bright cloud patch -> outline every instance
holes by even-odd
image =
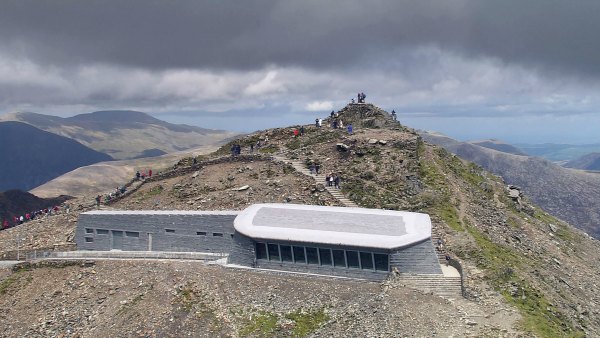
[[[306,105],[305,109],[309,111],[325,111],[332,110],[333,108],[333,103],[330,101],[313,101],[315,102],[311,102]]]

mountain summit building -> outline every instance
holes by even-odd
[[[259,268],[377,280],[385,279],[391,271],[420,274],[443,274],[431,238],[431,222],[428,215],[420,213],[373,209],[287,204],[254,204],[240,212],[232,211],[94,211],[81,214],[78,222],[76,239],[78,250],[100,250],[192,252],[214,252],[228,254],[228,264]]]

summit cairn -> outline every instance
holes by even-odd
[[[363,103],[357,104],[350,103],[332,116],[330,119],[334,119],[334,121],[329,121],[331,124],[337,120],[342,120],[345,125],[353,125],[354,129],[363,128],[395,128],[400,127],[400,125],[393,116],[393,115],[382,109],[372,104]]]

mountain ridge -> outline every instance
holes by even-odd
[[[116,159],[131,159],[141,157],[148,153],[156,154],[159,152],[168,153],[206,145],[217,145],[238,133],[220,130],[215,130],[181,124],[174,124],[166,122],[139,111],[127,110],[107,110],[87,113],[65,118],[29,112],[23,112],[11,113],[0,117],[0,121],[17,121],[29,124],[37,128],[59,135],[73,139],[93,149],[107,154]]]
[[[507,182],[521,187],[533,201],[555,216],[565,220],[577,227],[596,237],[600,237],[600,211],[593,207],[600,203],[600,175],[575,170],[562,167],[539,157],[520,156],[478,146],[470,143],[457,141],[446,136],[434,135],[421,132],[421,134],[426,141],[439,145],[465,159],[474,162],[492,172],[503,177]]]
[[[83,145],[74,140],[41,130],[25,123],[8,121],[0,123],[0,158],[4,159],[0,164],[0,191],[15,189],[28,190],[33,188],[78,167],[112,159],[109,155],[98,152]]]

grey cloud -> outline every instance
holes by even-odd
[[[180,68],[256,70],[267,65],[294,66],[313,68],[352,67],[368,64],[374,55],[393,57],[396,49],[431,45],[454,51],[468,57],[487,56],[552,72],[573,72],[593,77],[600,76],[600,45],[595,42],[600,28],[600,1],[559,1],[555,0],[511,1],[448,0],[440,1],[261,1],[243,2],[221,1],[54,1],[8,0],[0,3],[0,42],[17,56],[24,56],[39,62],[55,64],[104,63],[155,69]]]

